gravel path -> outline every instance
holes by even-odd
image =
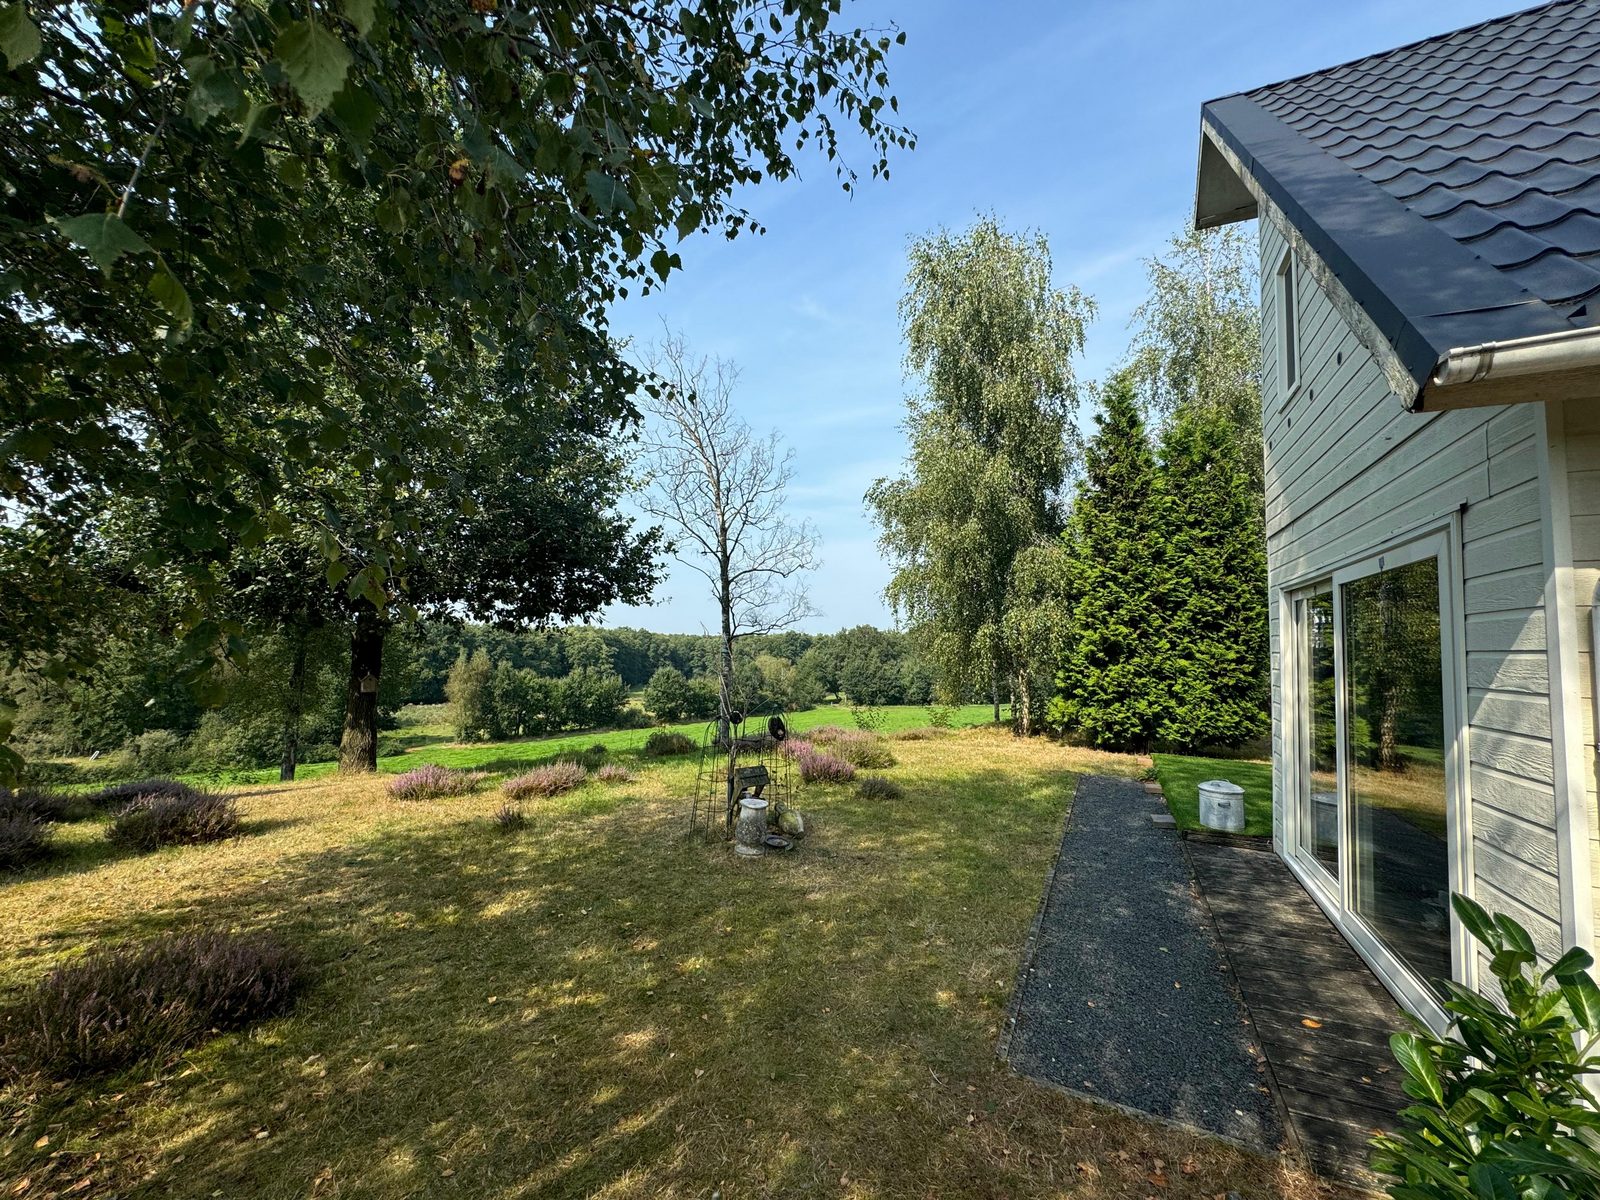
[[[1250,1026],[1227,976],[1208,915],[1199,899],[1176,832],[1152,827],[1148,817],[1161,803],[1134,781],[1088,775],[1080,781],[1023,980],[1008,1057],[1023,1075],[1271,1150],[1282,1141],[1281,1125],[1262,1067],[1252,1051]]]

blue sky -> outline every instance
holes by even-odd
[[[1145,284],[1143,260],[1158,252],[1191,215],[1200,104],[1207,99],[1327,66],[1502,14],[1515,0],[1343,0],[1339,3],[1165,0],[958,3],[954,0],[868,0],[845,8],[851,26],[895,21],[908,35],[889,62],[893,89],[920,144],[892,160],[889,181],[863,180],[853,198],[842,193],[825,162],[802,160],[803,179],[751,190],[746,204],[769,231],[762,237],[695,238],[679,248],[686,269],[653,298],[624,305],[612,315],[618,333],[649,341],[667,321],[699,352],[734,359],[742,370],[739,404],[755,429],[779,428],[796,453],[790,507],[818,527],[823,564],[810,583],[818,614],[804,628],[824,632],[863,622],[888,626],[892,619],[880,593],[889,576],[861,497],[875,478],[897,472],[905,450],[898,309],[907,239],[942,225],[959,228],[987,210],[1012,229],[1040,228],[1050,241],[1058,284],[1077,284],[1101,306],[1077,370],[1081,380],[1100,378],[1121,359]],[[672,632],[702,632],[714,627],[713,605],[698,576],[676,565],[649,608],[612,608],[605,621]]]

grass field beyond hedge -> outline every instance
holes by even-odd
[[[1257,836],[1270,836],[1272,831],[1272,771],[1270,763],[1260,761],[1216,759],[1157,753],[1153,758],[1157,775],[1169,808],[1182,829],[1201,829],[1199,818],[1198,787],[1201,782],[1218,779],[1230,781],[1243,788],[1246,820],[1245,834]]]
[[[687,734],[699,744],[708,726],[704,720],[665,726],[623,730],[577,732],[496,743],[466,744],[453,742],[448,727],[436,724],[405,726],[383,733],[386,740],[412,743],[404,753],[382,756],[378,761],[379,772],[396,773],[429,763],[501,774],[521,770],[565,756],[570,756],[598,743],[613,752],[638,750],[655,729],[663,728]],[[832,724],[852,728],[856,724],[849,707],[829,704],[789,715],[787,724],[796,731]],[[929,711],[923,706],[904,705],[878,708],[880,732],[888,734],[929,725]],[[259,768],[200,775],[181,775],[185,780],[230,784],[256,784],[277,781],[278,768]],[[992,721],[992,707],[985,705],[963,705],[952,709],[952,728],[968,728]],[[336,774],[337,763],[302,764],[297,773],[299,779],[317,779]],[[425,706],[423,712],[432,720],[442,706]]]
[[[1071,1098],[1013,1076],[994,1056],[1019,958],[1080,770],[1136,772],[1136,761],[979,728],[935,739],[892,743],[902,800],[868,801],[852,786],[807,786],[798,797],[811,829],[796,853],[750,862],[684,835],[695,757],[656,763],[619,751],[638,779],[529,803],[530,829],[512,837],[494,829],[499,790],[442,802],[396,802],[381,778],[323,779],[242,790],[245,835],[219,844],[63,863],[0,885],[0,1003],[87,948],[195,929],[266,930],[308,955],[317,980],[289,1016],[215,1038],[169,1062],[64,1085],[0,1076],[0,1196],[473,1198],[477,1200],[805,1197],[1037,1197],[1206,1199],[1235,1190],[1256,1200],[1313,1197],[1307,1178],[1234,1147]],[[80,822],[61,835],[90,841],[97,827]]]

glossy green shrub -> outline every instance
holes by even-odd
[[[1537,971],[1533,942],[1524,928],[1506,915],[1491,916],[1476,902],[1457,894],[1452,901],[1459,919],[1489,954],[1490,969],[1504,997],[1503,1003],[1446,981],[1450,1036],[1440,1038],[1423,1026],[1391,1037],[1391,1049],[1406,1075],[1404,1090],[1416,1103],[1402,1111],[1403,1129],[1374,1139],[1373,1168],[1391,1179],[1389,1194],[1397,1200],[1559,1200],[1600,1197],[1600,1111],[1584,1077],[1600,1072],[1600,992],[1588,972],[1594,961],[1587,952],[1574,947],[1545,971]]]

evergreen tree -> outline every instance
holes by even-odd
[[[1168,590],[1162,495],[1156,465],[1130,376],[1125,372],[1113,377],[1102,392],[1103,411],[1096,415],[1097,430],[1085,453],[1086,480],[1076,499],[1067,532],[1073,637],[1060,682],[1061,692],[1051,706],[1052,721],[1079,730],[1096,746],[1129,750],[1147,750],[1166,720],[1168,698],[1162,680],[1169,648],[1167,621],[1162,602]]]
[[[1191,405],[1178,413],[1162,441],[1162,475],[1165,497],[1158,510],[1165,531],[1161,540],[1170,564],[1167,633],[1170,648],[1163,674],[1172,698],[1158,734],[1161,742],[1188,749],[1206,745],[1239,745],[1267,729],[1269,689],[1265,543],[1262,512],[1241,444],[1225,411]]]

